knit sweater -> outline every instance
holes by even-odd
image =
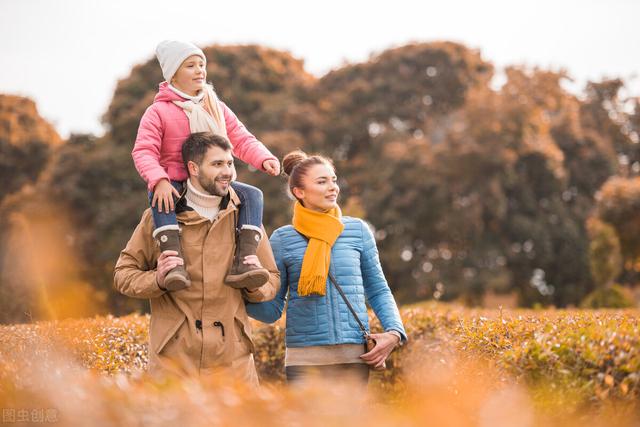
[[[187,190],[185,196],[187,205],[196,211],[199,215],[212,221],[217,216],[222,198],[218,196],[213,195],[199,191],[194,187],[189,178],[187,181]]]
[[[361,344],[338,344],[336,345],[326,345],[302,347],[287,347],[285,355],[285,366],[310,366],[355,363],[366,363],[360,357],[364,352],[364,346]]]

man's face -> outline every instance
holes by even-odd
[[[231,151],[227,151],[215,146],[208,149],[200,165],[195,165],[194,171],[190,175],[195,178],[200,187],[198,190],[207,192],[212,195],[223,197],[227,195],[229,191],[229,187],[233,177],[235,168]],[[195,182],[191,182],[198,187]]]

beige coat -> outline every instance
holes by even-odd
[[[245,308],[245,301],[260,302],[273,299],[279,287],[279,274],[268,239],[264,237],[259,244],[257,254],[263,267],[270,271],[270,279],[264,286],[250,293],[232,288],[222,283],[234,255],[234,237],[238,200],[237,195],[230,189],[230,200],[226,206],[224,200],[217,218],[212,222],[191,210],[179,211],[177,216],[181,229],[181,240],[186,268],[190,276],[192,284],[190,288],[172,292],[164,292],[157,286],[155,269],[160,252],[159,246],[152,237],[153,221],[150,209],[145,211],[140,222],[119,258],[115,267],[114,286],[122,294],[136,298],[148,298],[151,306],[151,322],[149,332],[149,371],[153,373],[174,373],[180,375],[198,375],[218,373],[222,371],[253,384],[258,384],[252,355],[254,351],[251,328]]]

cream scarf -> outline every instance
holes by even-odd
[[[174,100],[173,103],[182,108],[189,119],[190,129],[191,133],[202,132],[210,132],[227,137],[227,133],[223,110],[214,91],[212,86],[207,84],[204,89],[204,95],[202,102],[196,103],[191,100],[181,101]]]

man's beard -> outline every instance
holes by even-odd
[[[198,182],[206,192],[212,195],[222,197],[226,196],[228,194],[232,176],[220,176],[213,179],[209,179],[205,177],[198,176]],[[230,184],[226,186],[223,190],[220,185],[216,185],[218,180],[226,180]]]

